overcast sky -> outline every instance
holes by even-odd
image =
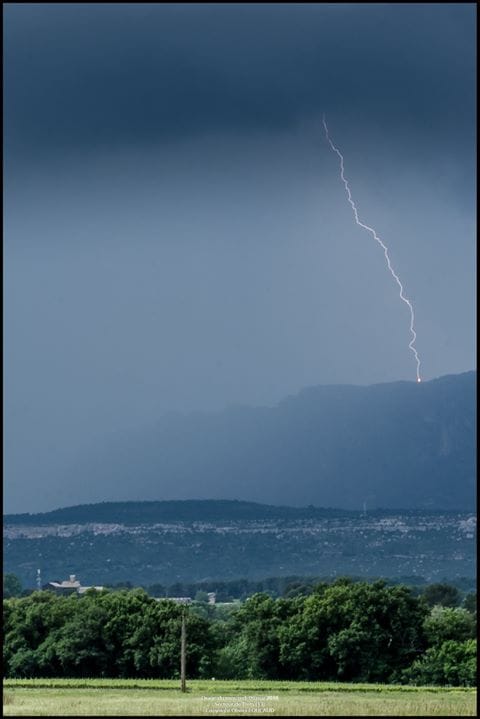
[[[415,361],[409,349],[409,314],[374,239],[355,225],[339,174],[338,159],[325,141],[321,115],[325,111],[332,138],[345,157],[345,172],[362,221],[374,227],[389,248],[391,260],[414,307],[423,379],[473,369],[475,362],[475,4],[197,4],[8,4],[4,5],[4,327],[5,511],[39,511],[77,502],[76,486],[69,486],[68,473],[91,447],[125,429],[145,427],[169,411],[216,410],[232,404],[271,405],[306,386],[337,383],[366,384],[415,378]]]

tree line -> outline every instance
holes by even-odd
[[[469,685],[475,684],[476,668],[476,611],[456,606],[429,605],[424,596],[417,596],[405,585],[388,586],[384,581],[369,582],[339,579],[331,583],[318,583],[308,595],[273,598],[264,593],[255,594],[240,604],[224,607],[199,603],[185,607],[165,599],[155,599],[142,589],[97,592],[91,589],[84,595],[59,596],[47,591],[34,592],[26,597],[4,599],[4,674],[8,677],[94,677],[177,678],[180,670],[180,629],[182,612],[186,613],[187,639],[187,676],[191,678],[233,678]]]
[[[291,598],[295,596],[311,594],[319,582],[332,582],[333,578],[313,576],[297,576],[275,576],[258,579],[238,578],[226,580],[210,580],[185,582],[177,582],[169,584],[156,583],[142,586],[148,594],[154,597],[187,597],[195,598],[199,594],[215,592],[217,602],[230,602],[238,599],[242,600],[257,593],[265,593],[274,598],[281,597]],[[466,577],[429,584],[423,577],[414,576],[406,577],[384,579],[388,585],[403,584],[409,586],[414,594],[423,595],[429,605],[440,604],[444,606],[457,606],[474,607],[476,602],[476,594],[470,590],[475,587],[475,579]],[[27,596],[34,590],[23,587],[19,578],[14,573],[5,573],[3,577],[3,590],[5,598]],[[105,584],[106,589],[132,589],[138,586],[128,580],[114,584]],[[355,581],[374,581],[374,579],[365,580],[363,577],[350,577]]]

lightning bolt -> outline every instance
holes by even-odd
[[[378,244],[382,247],[388,269],[397,284],[399,288],[399,295],[402,301],[408,306],[410,314],[410,331],[412,338],[408,346],[411,351],[414,355],[416,363],[416,370],[417,382],[421,382],[420,369],[420,361],[418,353],[415,347],[415,343],[417,335],[414,328],[415,318],[413,306],[409,299],[405,296],[403,286],[398,276],[394,270],[388,252],[388,248],[377,234],[375,230],[367,225],[360,221],[357,209],[352,197],[349,185],[344,173],[344,158],[342,154],[332,141],[330,137],[326,121],[325,115],[323,115],[323,124],[325,131],[326,138],[332,150],[338,155],[340,162],[340,174],[346,190],[348,202],[351,206],[354,216],[356,224],[369,232]]]

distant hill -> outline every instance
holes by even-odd
[[[311,387],[271,408],[235,407],[218,413],[170,414],[147,430],[120,435],[79,461],[72,470],[69,481],[77,481],[85,497],[143,500],[203,499],[218,498],[278,505],[333,507],[351,510],[379,508],[413,508],[473,511],[475,506],[475,416],[476,372],[468,372],[421,383],[397,382],[362,387],[345,385]],[[254,506],[238,505],[238,511],[255,512]]]
[[[278,507],[245,502],[188,500],[167,502],[117,502],[76,506],[36,515],[11,515],[4,518],[4,571],[16,574],[26,586],[34,587],[38,568],[46,581],[59,581],[73,573],[79,575],[84,583],[97,585],[127,581],[145,585],[246,578],[257,579],[297,575],[330,577],[342,575],[360,576],[423,577],[429,581],[474,576],[476,522],[473,514],[422,510],[377,510],[365,512],[316,508]],[[179,588],[170,590],[178,596]]]
[[[116,523],[128,526],[147,525],[158,523],[219,522],[282,521],[334,519],[346,520],[358,518],[365,515],[363,511],[316,507],[312,505],[305,507],[274,506],[257,503],[232,500],[175,500],[173,501],[107,502],[71,506],[41,513],[30,513],[8,514],[3,516],[4,526],[42,526],[103,523]],[[394,516],[398,515],[398,509],[389,509],[378,508],[368,511],[368,516],[372,518]],[[429,516],[455,514],[455,510],[428,510]],[[424,509],[407,509],[403,511],[410,517],[423,516]]]
[[[5,526],[27,526],[83,524],[92,523],[116,523],[126,525],[151,525],[157,523],[176,522],[220,522],[225,520],[230,522],[261,521],[265,520],[280,521],[335,519],[354,519],[364,515],[363,511],[337,509],[333,508],[276,506],[232,500],[178,500],[173,501],[112,502],[78,505],[40,513],[7,514],[3,516]],[[381,508],[368,511],[368,517],[385,517],[398,514],[396,509],[386,510]],[[410,509],[404,511],[410,516],[423,515],[424,509]],[[448,510],[429,511],[429,517],[437,514],[448,515]]]
[[[111,502],[71,506],[42,513],[29,513],[4,515],[4,525],[36,525],[103,523],[121,523],[127,525],[133,525],[171,522],[208,522],[224,520],[233,521],[299,519],[354,516],[359,513],[336,509],[308,507],[304,508],[266,505],[257,503],[231,500],[178,500],[174,501]]]

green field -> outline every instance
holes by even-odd
[[[198,680],[187,682],[187,694],[181,694],[178,681],[166,680],[101,680],[35,679],[31,680],[4,680],[3,714],[14,716],[196,716],[254,716],[258,715],[309,716],[476,716],[476,690],[471,688],[416,687],[391,685],[257,681],[214,681]]]

